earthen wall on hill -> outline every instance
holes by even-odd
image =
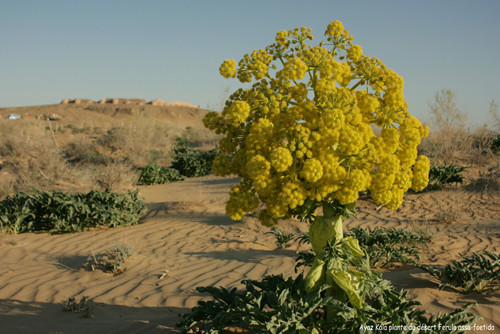
[[[77,99],[63,99],[60,104],[97,104],[95,103],[102,104],[124,104],[143,105],[148,103],[146,99],[137,99],[133,98],[129,99],[123,98],[109,98],[96,101],[89,99],[81,99],[75,98]]]

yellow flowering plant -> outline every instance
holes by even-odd
[[[225,212],[234,220],[240,220],[244,214],[260,208],[259,219],[266,226],[275,225],[279,219],[298,217],[310,223],[310,240],[317,258],[306,278],[306,287],[312,290],[325,282],[333,287],[338,297],[346,296],[355,307],[363,307],[363,300],[357,288],[364,275],[339,261],[326,261],[324,249],[329,247],[355,258],[364,256],[356,239],[343,237],[342,220],[353,211],[360,192],[368,191],[375,203],[394,210],[402,204],[404,195],[410,188],[420,192],[428,184],[429,158],[417,154],[417,146],[429,130],[410,114],[403,95],[403,79],[378,59],[364,55],[360,46],[353,43],[353,38],[338,20],[329,24],[325,33],[325,40],[316,45],[311,45],[313,40],[311,29],[303,27],[277,33],[275,43],[246,55],[237,63],[233,60],[225,60],[219,69],[224,78],[236,78],[249,88],[239,88],[228,98],[222,113],[212,112],[207,114],[204,120],[205,126],[223,136],[219,143],[221,154],[214,160],[213,169],[216,174],[222,176],[234,174],[241,178],[241,183],[231,189]]]

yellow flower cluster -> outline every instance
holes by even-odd
[[[236,101],[223,111],[222,114],[229,123],[234,126],[238,126],[240,123],[245,121],[249,115],[250,111],[250,107],[248,103],[244,101]]]
[[[374,201],[393,210],[401,205],[405,193],[410,187],[418,192],[428,184],[429,159],[418,155],[417,147],[429,131],[417,119],[410,115],[403,94],[403,79],[377,59],[363,55],[362,48],[352,43],[353,38],[340,22],[335,21],[329,24],[325,33],[326,41],[314,46],[308,45],[313,39],[310,29],[303,27],[277,33],[275,43],[243,57],[236,67],[235,60],[225,60],[220,69],[221,76],[237,78],[243,83],[254,82],[250,88],[238,90],[231,95],[221,113],[208,113],[204,120],[206,126],[224,136],[219,143],[222,154],[214,160],[213,170],[218,175],[235,174],[242,178],[241,185],[232,188],[226,210],[231,219],[240,219],[244,213],[253,211],[262,203],[260,218],[263,223],[271,225],[279,219],[300,214],[302,206],[336,201],[346,205],[356,201],[361,191],[369,190]]]
[[[414,176],[413,180],[412,189],[416,191],[420,191],[424,189],[427,185],[429,181],[429,174],[430,162],[428,158],[424,156],[419,156],[415,164],[413,172],[414,172]]]
[[[333,36],[333,37],[337,38],[343,33],[344,29],[343,24],[339,21],[332,21],[327,27],[327,31],[326,29],[325,35]]]
[[[274,149],[273,149],[270,156],[270,160],[272,165],[277,172],[283,172],[287,170],[292,164],[293,162],[293,158],[291,152],[286,148],[282,147],[278,147]]]
[[[219,69],[220,73],[224,78],[228,78],[230,77],[234,78],[236,75],[236,62],[233,60],[225,60]]]
[[[257,198],[253,194],[252,190],[245,184],[240,184],[242,185],[233,187],[230,191],[230,198],[226,205],[226,212],[232,219],[236,220],[240,220],[246,212],[250,212],[256,209],[259,203]]]
[[[277,73],[277,76],[280,76],[282,80],[286,82],[289,80],[295,81],[298,80],[302,80],[304,77],[308,68],[306,64],[302,59],[298,58],[292,58],[286,62],[283,69]]]

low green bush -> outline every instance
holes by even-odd
[[[354,228],[344,233],[344,237],[352,237],[358,240],[360,246],[368,256],[370,264],[372,268],[382,268],[396,262],[416,264],[420,257],[420,252],[418,245],[427,245],[427,238],[420,234],[408,230],[391,228],[378,228],[372,229]],[[315,257],[308,252],[304,252],[299,254],[304,264],[311,265]],[[308,232],[303,232],[297,238],[300,243],[309,242],[309,236]]]
[[[366,229],[358,228],[354,228],[345,233],[346,237],[351,236],[359,241],[360,245],[366,252],[369,256],[370,264],[373,268],[382,268],[394,262],[408,263],[415,264],[420,258],[420,251],[417,245],[427,245],[427,239],[423,236],[417,233],[405,229],[385,228]]]
[[[109,227],[136,224],[146,209],[142,198],[138,198],[138,190],[122,194],[117,194],[108,189],[102,192],[95,190],[85,193],[81,193],[53,191],[42,191],[34,188],[33,192],[20,192],[12,196],[8,196],[0,202],[0,225],[15,234],[19,233],[37,231],[48,231],[53,233],[74,232],[82,231],[87,228],[104,226]]]
[[[185,178],[177,169],[160,166],[154,163],[149,163],[145,167],[139,168],[140,172],[140,177],[138,181],[139,184],[148,185],[164,184],[167,183],[184,180]]]
[[[419,267],[427,272],[441,282],[439,286],[441,290],[447,287],[459,292],[465,293],[469,293],[473,292],[482,293],[492,292],[500,288],[500,254],[486,251],[482,254],[478,253],[474,253],[470,256],[466,256],[460,253],[461,261],[453,260],[449,263],[441,270],[434,267],[420,265]]]
[[[220,151],[217,148],[209,151],[202,151],[191,147],[189,142],[186,138],[176,137],[176,143],[173,149],[173,158],[174,160],[171,167],[179,171],[183,175],[187,177],[195,177],[207,175],[211,173],[213,161]]]
[[[199,293],[208,293],[213,298],[197,302],[198,306],[193,308],[190,313],[185,314],[177,326],[183,328],[183,333],[224,333],[229,329],[233,329],[237,332],[256,333],[324,334],[329,333],[386,333],[390,331],[397,333],[443,333],[464,333],[479,317],[467,310],[474,304],[469,304],[448,314],[429,315],[426,311],[418,308],[420,302],[407,299],[407,291],[398,291],[389,281],[382,279],[381,274],[370,269],[366,258],[362,264],[358,263],[359,275],[364,277],[362,283],[362,290],[365,297],[365,303],[362,308],[354,307],[348,299],[342,301],[329,294],[327,283],[308,293],[304,287],[305,283],[302,273],[295,278],[285,278],[281,275],[264,277],[261,281],[251,280],[242,280],[243,290],[219,288],[207,286],[196,288]],[[420,330],[424,325],[427,330]]]
[[[467,166],[458,165],[454,165],[452,162],[449,166],[445,163],[444,165],[431,165],[429,173],[429,183],[425,190],[438,190],[443,188],[445,184],[450,183],[459,183],[463,184],[464,180],[461,173],[467,169]]]

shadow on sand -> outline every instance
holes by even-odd
[[[0,333],[115,333],[181,333],[180,329],[174,326],[182,318],[178,315],[186,313],[191,309],[174,307],[134,307],[96,303],[92,311],[93,317],[85,318],[80,313],[68,312],[63,311],[63,305],[55,303],[31,302],[25,302],[16,300],[2,299],[0,303]]]

